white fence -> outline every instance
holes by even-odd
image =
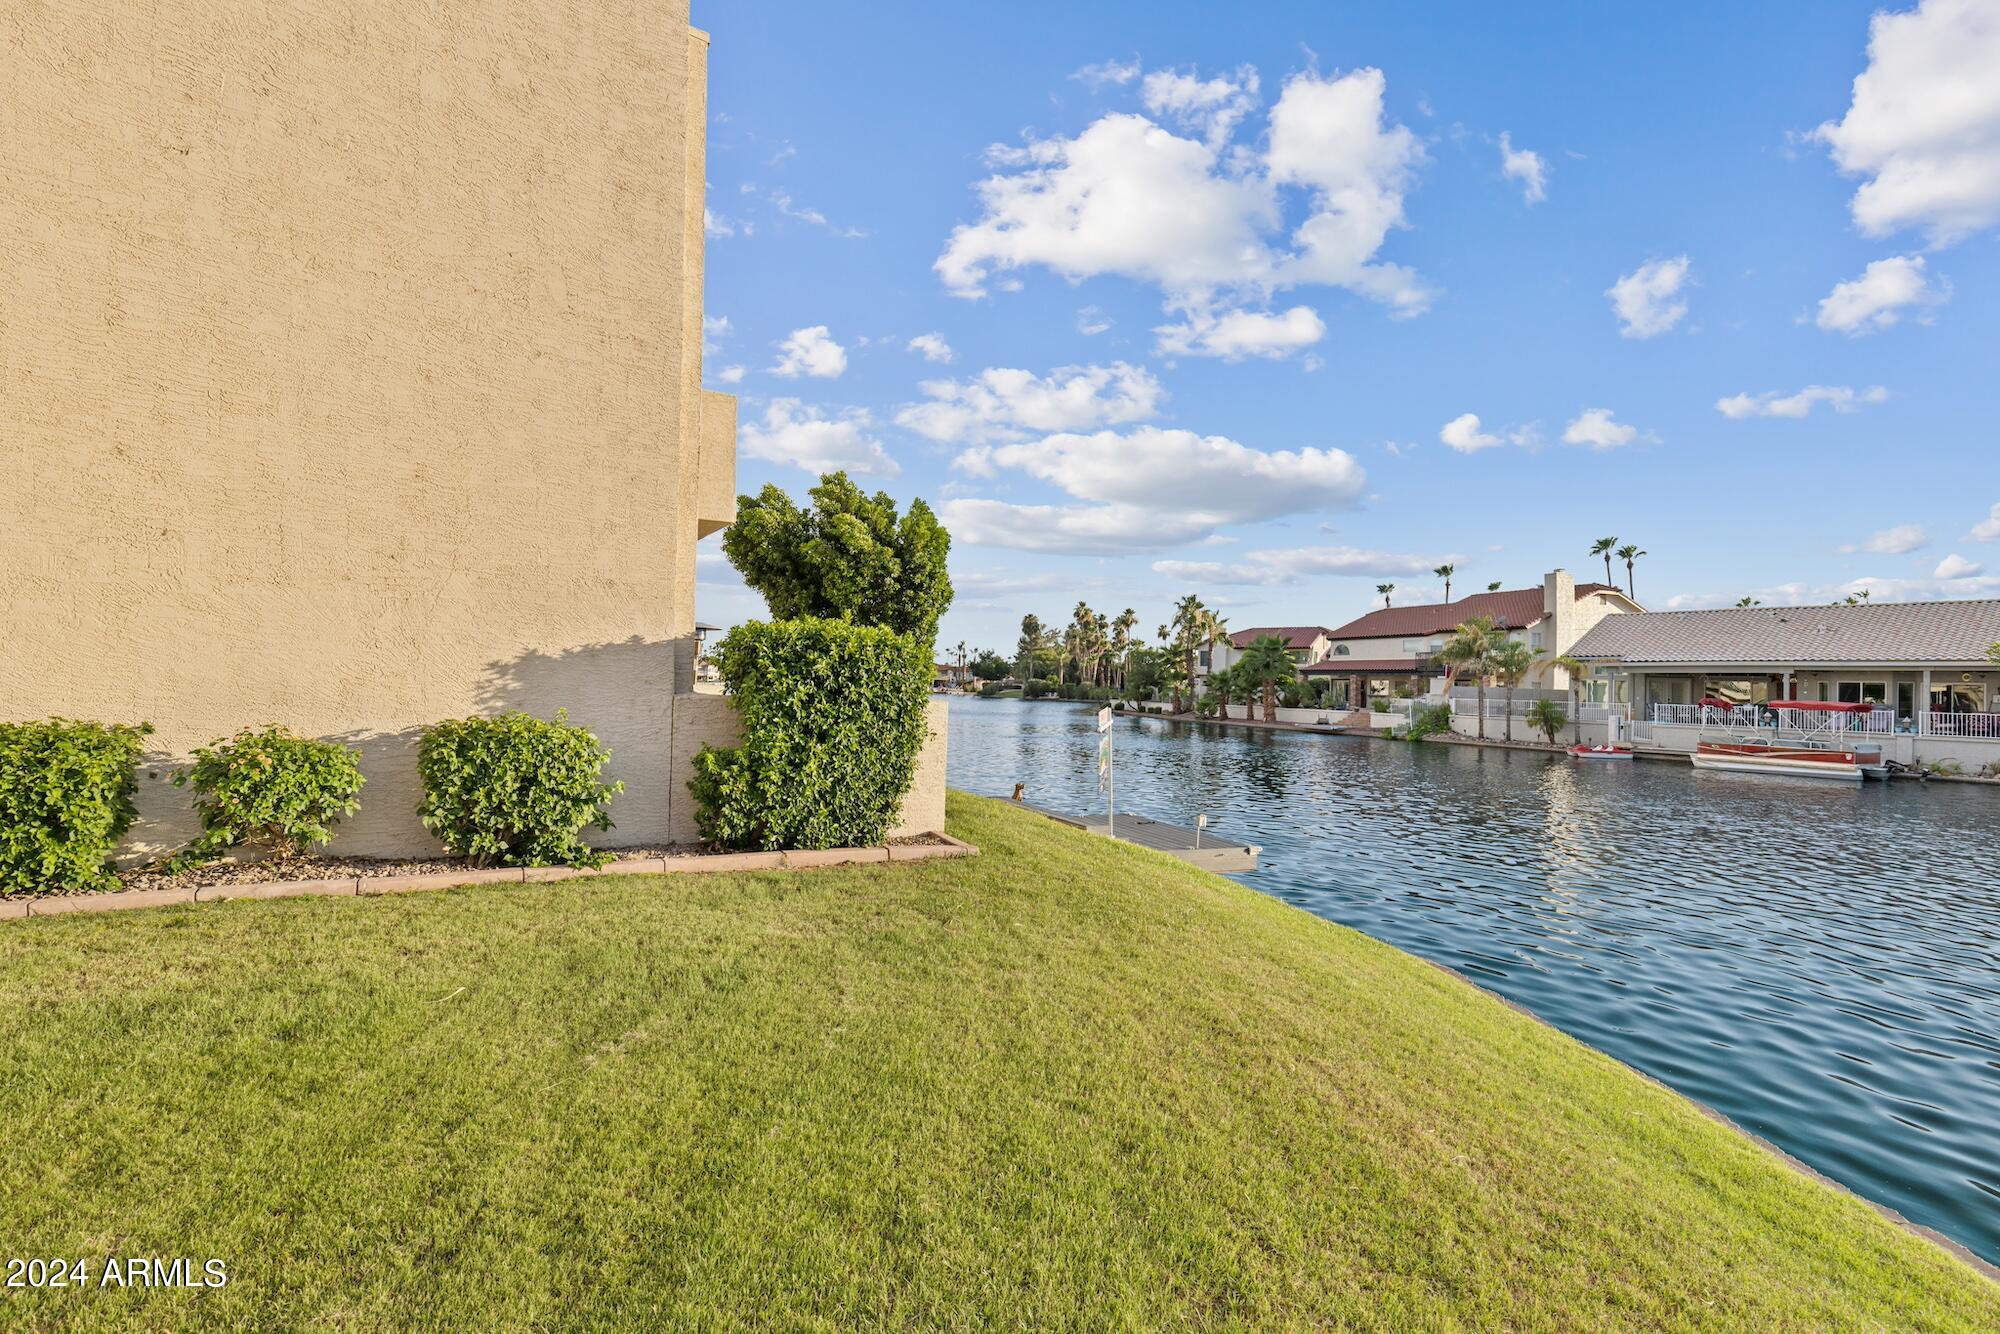
[[[1928,717],[1930,735],[2000,740],[2000,713],[1967,713],[1931,712]]]
[[[1651,707],[1650,721],[1655,723],[1755,729],[1775,728],[1796,733],[1885,734],[1917,731],[1913,723],[1898,724],[1893,710],[1880,706],[1865,712],[1846,713],[1784,707],[1783,701],[1767,704],[1748,704],[1727,708],[1700,705],[1656,704]],[[1928,715],[1930,734],[2000,739],[2000,714],[1932,713]]]

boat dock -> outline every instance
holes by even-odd
[[[1120,810],[1115,817],[1116,838],[1159,851],[1206,870],[1226,874],[1255,872],[1261,848]],[[1059,822],[1097,834],[1108,834],[1112,830],[1106,814],[1074,815],[1022,802],[1016,803]]]

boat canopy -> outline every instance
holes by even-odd
[[[1799,700],[1793,699],[1775,699],[1768,702],[1768,707],[1776,709],[1848,714],[1867,713],[1879,708],[1887,708],[1886,704],[1871,702],[1849,703]]]

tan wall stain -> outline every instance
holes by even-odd
[[[416,727],[444,717],[518,707],[544,717],[563,705],[614,750],[611,773],[627,782],[611,843],[664,839],[678,793],[670,738],[677,653],[692,630],[695,535],[733,513],[733,400],[699,392],[706,45],[681,0],[596,0],[582,6],[412,0],[250,6],[218,0],[13,3],[0,21],[0,353],[0,717],[152,721],[163,763],[241,726],[275,722],[360,745],[370,782],[337,850],[388,855],[423,850],[412,750]],[[135,849],[175,844],[193,828],[184,793],[147,777]]]

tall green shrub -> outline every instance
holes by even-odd
[[[425,729],[419,744],[418,769],[425,790],[419,817],[451,854],[472,858],[480,865],[531,866],[552,865],[599,866],[610,856],[589,847],[580,836],[585,827],[610,831],[609,802],[624,789],[622,782],[603,784],[599,776],[610,755],[591,732],[569,722],[563,709],[549,722],[520,712],[439,722]]]
[[[925,710],[932,667],[928,645],[886,628],[812,617],[771,623],[750,621],[732,630],[719,647],[717,661],[742,725],[742,744],[732,748],[705,747],[697,754],[691,788],[703,837],[731,848],[806,849],[877,844],[893,829],[927,732]]]
[[[176,869],[214,858],[231,847],[253,842],[267,844],[280,858],[325,845],[332,839],[332,826],[358,809],[357,795],[364,781],[354,751],[337,743],[301,737],[278,725],[260,730],[244,729],[233,737],[196,750],[192,767],[173,776],[176,786],[192,786],[204,833],[172,860]]]
[[[950,540],[926,503],[915,499],[901,515],[886,492],[867,497],[841,471],[825,475],[810,493],[815,504],[801,510],[778,486],[766,485],[758,495],[739,497],[737,517],[723,535],[724,552],[751,588],[763,594],[775,619],[828,618],[893,629],[929,646],[953,592],[946,566]]]
[[[134,817],[135,770],[149,725],[127,726],[52,719],[44,722],[0,723],[0,896],[117,889],[119,885],[107,863],[115,845]]]

